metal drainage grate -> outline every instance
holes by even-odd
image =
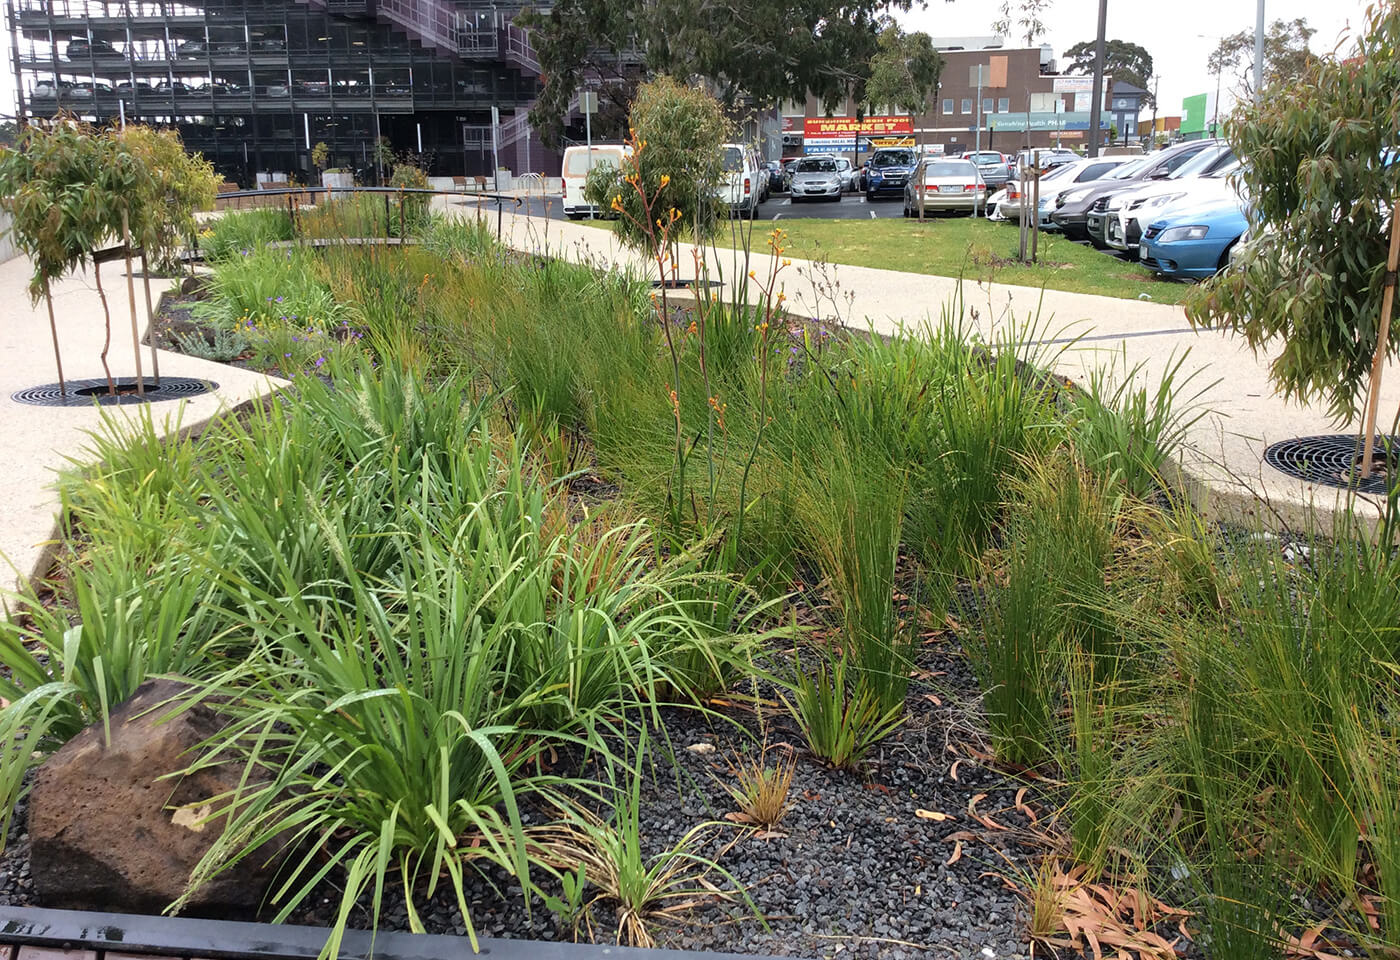
[[[1285,473],[1309,482],[1351,489],[1361,493],[1385,494],[1393,478],[1400,474],[1400,437],[1378,437],[1374,447],[1372,476],[1363,480],[1357,465],[1362,453],[1362,438],[1357,434],[1342,434],[1290,439],[1273,444],[1265,450],[1264,457],[1268,464]]]
[[[144,396],[136,393],[136,379],[131,377],[115,378],[117,392],[115,396],[108,394],[108,381],[104,378],[66,381],[66,394],[61,394],[58,383],[46,384],[17,391],[11,395],[11,400],[22,404],[51,407],[88,407],[95,402],[100,405],[128,405],[186,398],[208,393],[218,389],[218,384],[212,381],[185,377],[162,377],[158,386],[152,381],[146,381]]]

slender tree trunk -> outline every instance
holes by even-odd
[[[153,305],[151,292],[148,261],[146,253],[143,247],[140,258],[143,280],[149,342],[154,384],[159,388],[160,380],[158,361],[157,338],[154,322]]]
[[[61,398],[66,396],[66,386],[63,371],[60,351],[49,281],[45,278],[44,285],[44,293],[50,325],[59,380]]]
[[[136,300],[131,249],[131,241],[127,211],[123,210],[122,217],[122,237],[124,248],[124,259],[126,271],[126,283],[128,295],[130,321],[136,374],[137,394],[144,396],[145,391],[141,359],[140,342],[136,309]]]
[[[108,385],[108,396],[116,396],[115,382],[111,374],[107,359],[111,341],[111,323],[110,312],[107,298],[103,288],[100,274],[101,264],[94,262],[94,272],[97,290],[103,307],[105,336],[104,344],[100,357]]]

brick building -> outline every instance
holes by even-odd
[[[979,141],[982,148],[1009,153],[1024,147],[1079,146],[1086,144],[1092,98],[1092,77],[1060,75],[1050,46],[1006,48],[998,37],[934,40],[945,61],[940,87],[927,112],[913,119],[914,131],[922,143],[942,145],[948,153],[974,149]],[[784,154],[802,153],[801,135],[804,118],[826,116],[819,102],[810,98],[806,104],[784,105]],[[1106,81],[1100,143],[1106,140],[1111,121],[1110,83]],[[857,105],[848,101],[837,114],[854,117]],[[982,83],[979,91],[975,71],[980,67]],[[878,114],[899,113],[877,109]]]

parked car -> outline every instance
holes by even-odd
[[[1213,147],[1218,141],[1202,140],[1186,142],[1148,156],[1133,158],[1113,173],[1089,184],[1060,192],[1057,196],[1053,220],[1071,239],[1089,240],[1102,248],[1102,222],[1113,194],[1135,189],[1150,180],[1165,178],[1203,150]]]
[[[969,151],[962,154],[960,158],[968,160],[976,164],[982,179],[989,189],[994,190],[998,189],[1010,179],[1010,174],[1007,157],[999,152],[993,151]]]
[[[730,143],[723,145],[722,165],[725,178],[719,189],[720,198],[727,204],[732,215],[750,219],[756,216],[761,190],[761,164],[753,147],[744,144]]]
[[[1136,254],[1143,225],[1160,215],[1170,205],[1190,205],[1215,199],[1231,188],[1229,176],[1240,165],[1229,145],[1222,145],[1220,149],[1203,151],[1164,180],[1154,181],[1138,190],[1116,194],[1109,202],[1107,214],[1103,220],[1103,242],[1106,247],[1130,254]]]
[[[1082,158],[1075,152],[1067,148],[1048,148],[1022,149],[1013,157],[1009,159],[1008,176],[1011,180],[1019,179],[1021,170],[1030,170],[1034,161],[1038,160],[1042,175],[1055,168]]]
[[[764,166],[768,172],[768,190],[770,194],[786,192],[788,188],[783,162],[770,160],[765,162]]]
[[[124,59],[123,54],[116,49],[110,42],[104,40],[79,38],[68,42],[65,52],[65,59],[71,62],[80,60],[95,59]]]
[[[903,196],[905,187],[918,159],[914,150],[909,148],[880,148],[873,153],[863,173],[863,186],[867,201],[872,202],[879,196]]]
[[[53,99],[65,94],[70,84],[65,81],[40,80],[35,83],[30,94],[30,99]]]
[[[833,158],[836,163],[838,172],[841,176],[843,191],[854,191],[857,172],[853,163],[849,158],[837,156]]]
[[[1227,266],[1233,252],[1249,228],[1248,205],[1239,197],[1232,196],[1200,205],[1173,208],[1160,218],[1152,221],[1143,233],[1140,249],[1142,265],[1164,276],[1186,279],[1206,279]]]
[[[210,52],[210,46],[205,40],[186,40],[177,46],[175,53],[176,59],[194,59],[206,57]]]
[[[1130,158],[1122,157],[1110,158],[1101,157],[1097,158],[1079,158],[1060,164],[1041,176],[1040,186],[1039,225],[1042,230],[1059,230],[1049,215],[1053,212],[1056,195],[1074,184],[1091,182],[1111,173],[1129,162]],[[1028,210],[1031,202],[1031,197],[1021,195],[1019,179],[1007,183],[1007,199],[999,204],[998,211],[1001,216],[1019,224],[1023,211]]]
[[[978,165],[969,159],[928,157],[920,160],[907,180],[904,191],[904,217],[917,216],[919,200],[919,184],[924,184],[924,210],[929,211],[964,211],[971,214],[985,204],[987,188],[981,177]]]
[[[603,143],[590,146],[570,146],[565,149],[562,167],[562,204],[565,215],[571,220],[601,213],[597,206],[588,202],[584,196],[587,179],[591,170],[596,167],[605,166],[621,168],[624,158],[632,153],[631,147],[621,143]]]
[[[825,156],[803,157],[795,166],[789,186],[792,203],[812,199],[823,199],[840,201],[844,188],[840,170],[834,157]]]

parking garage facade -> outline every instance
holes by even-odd
[[[517,10],[501,5],[479,7],[451,0],[259,0],[180,3],[169,0],[6,0],[20,110],[24,117],[49,117],[62,110],[97,123],[135,122],[177,128],[188,148],[203,153],[229,181],[252,187],[258,178],[312,181],[311,147],[324,141],[330,151],[330,165],[355,171],[363,183],[375,177],[374,144],[383,136],[397,154],[416,154],[434,176],[486,174],[498,163],[517,172],[558,173],[558,155],[544,149],[525,117],[539,90],[539,66],[525,33],[510,22]]]

